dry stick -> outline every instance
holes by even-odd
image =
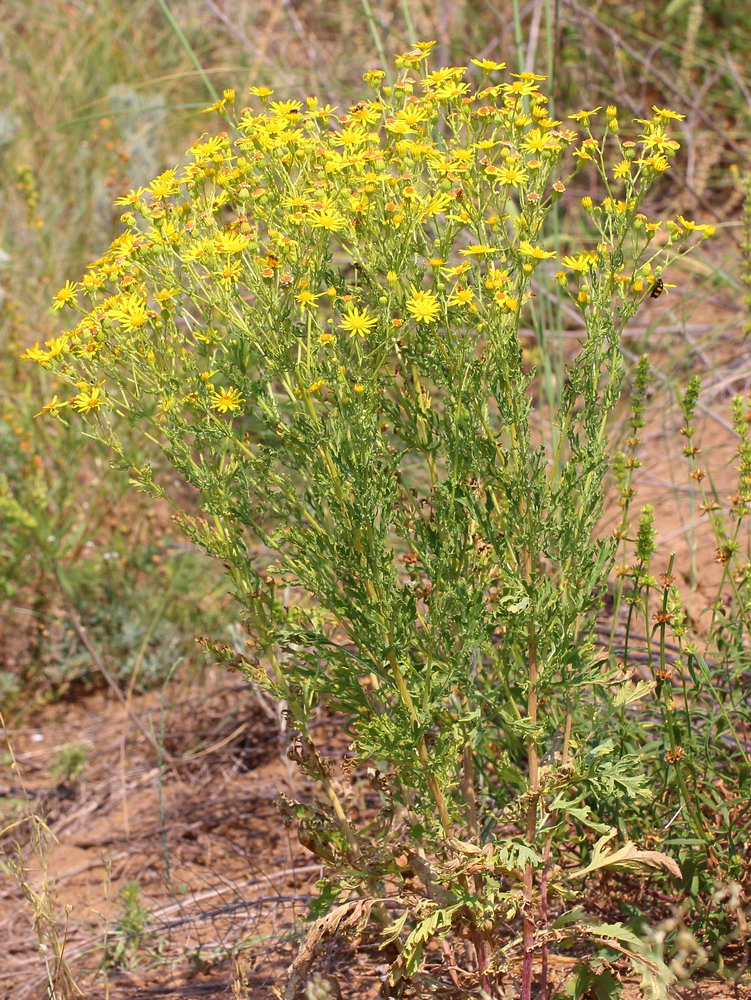
[[[539,38],[543,4],[542,0],[537,0],[533,7],[532,16],[529,29],[527,50],[524,68],[525,72],[534,72],[536,52]]]
[[[107,668],[102,658],[95,647],[91,642],[63,582],[57,560],[53,557],[53,571],[67,612],[74,630],[98,671],[100,672],[131,720],[157,753],[162,755],[167,762],[174,766],[178,760],[167,751],[159,748],[153,735],[130,708],[114,677]]]

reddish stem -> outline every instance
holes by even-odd
[[[525,870],[524,881],[525,909],[523,923],[523,939],[524,955],[522,971],[521,1000],[532,1000],[532,985],[534,950],[534,925],[530,915],[532,896],[532,880],[533,876],[531,865]]]
[[[540,880],[540,909],[542,926],[544,930],[548,928],[548,899],[547,895],[548,873],[548,866],[551,844],[550,837],[546,842],[543,854],[543,867]],[[544,938],[541,949],[541,983],[540,1000],[547,1000],[548,994],[548,941]]]

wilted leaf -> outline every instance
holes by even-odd
[[[614,827],[609,833],[600,838],[594,846],[592,858],[588,866],[568,874],[569,878],[580,877],[600,869],[641,873],[656,869],[668,871],[677,878],[681,878],[681,870],[674,860],[662,852],[639,849],[633,842],[628,841],[619,849],[609,852],[606,845],[616,836],[617,831]]]

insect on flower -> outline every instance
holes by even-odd
[[[662,278],[657,278],[650,292],[650,297],[654,299],[658,298],[663,292],[665,287],[664,282]]]

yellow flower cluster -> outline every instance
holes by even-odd
[[[53,308],[77,311],[77,325],[25,355],[74,381],[101,388],[99,375],[128,359],[132,385],[169,400],[172,413],[184,379],[183,402],[207,415],[240,413],[248,396],[247,373],[268,363],[277,371],[296,364],[306,370],[300,385],[350,386],[344,372],[357,374],[368,356],[456,323],[473,335],[514,321],[531,294],[535,271],[557,256],[559,248],[543,243],[543,222],[575,173],[586,168],[602,178],[603,198],[586,197],[585,211],[597,229],[598,251],[562,255],[562,265],[584,282],[592,269],[609,269],[612,294],[636,297],[634,267],[657,228],[642,216],[641,239],[625,260],[618,239],[619,226],[633,223],[645,190],[679,147],[667,130],[682,116],[655,107],[653,119],[640,121],[640,142],[621,139],[616,109],[608,107],[599,139],[591,132],[601,108],[568,116],[586,131],[583,136],[551,116],[540,76],[525,72],[494,82],[504,64],[481,58],[470,67],[428,68],[429,43],[399,57],[400,79],[389,86],[380,70],[364,74],[371,95],[344,110],[317,101],[274,100],[268,87],[251,87],[252,106],[237,109],[238,94],[228,90],[212,108],[230,121],[231,132],[203,136],[189,148],[188,162],[119,199],[125,231],[78,283],[68,282],[54,297]],[[201,393],[181,374],[197,356],[229,386]],[[669,230],[674,245],[711,234],[709,228],[678,218]],[[84,413],[103,405],[107,394],[84,388],[69,402]],[[54,416],[64,403],[49,403],[45,410]],[[600,165],[611,158],[610,180]],[[581,288],[573,288],[572,298],[582,304]],[[624,186],[614,198],[612,178]]]

